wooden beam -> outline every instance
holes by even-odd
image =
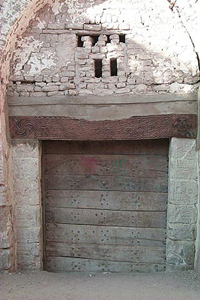
[[[189,114],[188,115],[182,114],[173,114],[170,115],[134,116],[130,118],[117,120],[91,121],[80,119],[75,119],[67,117],[51,117],[47,116],[43,117],[35,117],[17,116],[9,117],[10,133],[12,139],[27,139],[50,140],[88,140],[92,141],[101,140],[137,140],[171,138],[173,137],[184,138],[196,138],[197,132],[197,116]]]

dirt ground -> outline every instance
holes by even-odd
[[[128,274],[111,274],[107,273],[95,274],[69,273],[50,273],[44,271],[40,272],[26,272],[3,275],[0,275],[0,300],[47,300],[133,300],[200,300],[200,275],[193,271],[143,274],[142,273]]]

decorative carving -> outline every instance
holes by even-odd
[[[43,117],[10,117],[10,128],[11,138],[16,138],[21,139],[26,138],[44,140],[129,140],[152,139],[170,138],[175,137],[195,138],[197,130],[197,115],[157,115],[155,116],[136,116],[128,119],[116,120],[91,121],[80,119],[74,119],[67,117],[51,117],[47,116]]]
[[[186,136],[187,137],[192,138],[196,137],[196,132],[194,132],[194,129],[190,121],[189,122],[189,118],[188,116],[184,116],[186,117],[178,118],[176,119],[173,125],[173,128],[175,128],[177,132],[177,133],[181,135],[184,132]]]
[[[34,138],[34,134],[35,124],[34,119],[31,117],[13,117],[11,118],[10,119],[10,128],[13,136],[13,132],[14,134],[17,138]]]

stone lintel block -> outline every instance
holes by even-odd
[[[198,186],[197,181],[193,180],[177,180],[171,179],[169,181],[169,185],[168,198],[169,203],[180,205],[182,204],[183,205],[187,204],[189,205],[196,204],[198,200]]]
[[[189,224],[194,224],[196,221],[197,223],[197,210],[195,206],[193,205],[177,205],[169,204],[168,207],[168,223],[172,223]]]
[[[180,266],[185,267],[189,266],[194,265],[195,247],[195,243],[193,242],[187,241],[183,241],[177,242],[179,241],[173,241],[168,239],[167,242],[166,246],[166,250],[167,264],[182,267]]]
[[[100,31],[102,29],[102,25],[100,24],[84,24],[84,30],[95,31]]]
[[[167,234],[169,238],[170,239],[174,241],[194,241],[196,240],[196,236],[197,228],[196,224],[182,224],[172,223],[168,223]]]

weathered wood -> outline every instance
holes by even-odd
[[[139,227],[156,228],[166,228],[166,212],[151,212],[119,211],[102,210],[88,209],[75,209],[67,208],[69,209],[61,208],[55,208],[49,207],[46,211],[46,218],[47,222],[52,222],[62,224],[98,225],[111,226]]]
[[[66,190],[46,190],[46,206],[65,208],[86,208],[116,210],[141,210],[166,211],[168,193],[157,193],[135,192],[107,191],[100,191]]]
[[[157,228],[136,228],[132,227],[98,226],[84,225],[64,224],[46,223],[46,238],[47,242],[66,243],[70,244],[73,243],[78,243],[108,245],[146,246],[155,247],[165,247],[166,231],[165,229]]]
[[[123,154],[124,155],[162,155],[167,161],[169,142],[166,138],[161,140],[156,140],[120,141],[77,141],[78,142],[72,141],[47,141],[43,142],[43,150],[45,154],[76,155],[80,154],[83,155],[117,155]]]
[[[58,190],[60,189],[65,190],[63,189],[70,190],[95,190],[104,191],[108,190],[133,192],[136,191],[140,191],[165,193],[168,191],[168,187],[166,178],[155,178],[143,177],[143,178],[136,176],[132,177],[122,176],[102,176],[94,175],[90,176],[78,175],[65,175],[61,176],[52,174],[53,175],[45,175],[45,185],[46,189],[54,189]]]
[[[132,246],[112,245],[85,244],[78,243],[78,244],[55,243],[50,242],[46,244],[46,252],[48,257],[64,257],[79,258],[99,260],[114,261],[122,261],[134,263],[158,263],[165,264],[165,248],[153,247]]]
[[[165,269],[165,265],[163,264],[148,264],[150,263],[144,264],[135,264],[128,262],[119,262],[99,260],[84,259],[59,257],[48,257],[46,261],[46,269],[50,271],[73,271],[96,272],[141,272],[160,271],[164,271]]]
[[[67,116],[9,116],[10,135],[12,139],[26,139],[49,140],[88,140],[92,141],[99,140],[135,140],[156,139],[173,138],[171,137],[184,138],[195,138],[197,133],[197,114],[164,114],[160,115],[134,116],[121,118],[120,116],[116,119],[112,119],[108,118],[99,120],[88,120],[84,118],[74,118]]]
[[[45,155],[44,163],[45,165],[45,174],[50,175],[68,175],[66,174],[75,175],[82,175],[89,176],[93,175],[106,176],[127,176],[136,177],[163,178],[167,178],[167,168],[168,164],[166,159],[163,159],[163,156],[153,155],[110,155],[58,155]]]
[[[168,141],[124,142],[118,142],[96,143],[74,142],[56,143],[46,142],[44,146],[44,176],[46,205],[45,220],[46,225],[45,234],[45,269],[53,271],[106,271],[110,272],[164,270],[165,266],[166,218],[167,190],[167,161]]]

